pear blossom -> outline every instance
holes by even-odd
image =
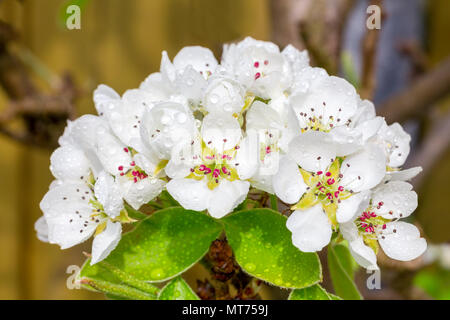
[[[168,191],[184,208],[199,211],[207,210],[214,218],[220,218],[230,212],[246,198],[250,185],[246,180],[253,174],[254,166],[247,162],[240,163],[240,159],[247,160],[246,154],[246,144],[243,138],[240,126],[237,120],[229,114],[210,113],[203,120],[201,131],[190,143],[186,144],[189,152],[177,155],[171,159],[166,169],[168,175],[171,179],[166,186]],[[176,167],[175,171],[170,169]]]
[[[330,138],[323,137],[326,133],[318,131],[311,131],[301,135],[311,137],[298,141],[296,137],[291,143],[288,155],[281,160],[279,172],[273,177],[274,192],[285,203],[295,204],[292,208],[295,212],[288,218],[288,224],[293,234],[293,239],[298,239],[293,243],[301,250],[307,252],[320,250],[331,240],[331,230],[338,228],[338,223],[343,223],[351,219],[370,190],[381,182],[385,175],[386,168],[383,150],[374,144],[368,144],[361,150],[344,158],[337,156],[336,146]],[[304,243],[300,241],[296,234],[309,227],[319,228],[324,231],[315,233],[316,237],[308,237]],[[308,215],[308,219],[298,218],[304,214]],[[298,221],[290,224],[289,220]]]
[[[363,267],[370,269],[378,269],[376,262],[376,254],[378,250],[378,244],[383,250],[387,256],[393,259],[403,261],[409,261],[416,258],[425,252],[427,245],[425,239],[420,237],[420,233],[414,225],[404,222],[398,220],[409,216],[417,207],[417,194],[412,190],[412,186],[408,183],[401,181],[390,181],[375,188],[372,192],[371,196],[365,202],[361,203],[355,216],[350,221],[340,225],[340,230],[345,239],[349,241],[349,249],[356,261]]]
[[[243,41],[236,44],[225,45],[221,63],[222,67],[230,74],[236,78],[248,91],[264,99],[276,97],[283,94],[284,91],[288,89],[291,83],[292,79],[291,63],[286,56],[281,53],[278,46],[270,42],[259,41],[247,36]]]

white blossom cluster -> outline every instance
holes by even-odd
[[[51,170],[55,179],[40,205],[44,214],[35,225],[40,239],[68,248],[85,241],[93,235],[92,264],[101,261],[115,248],[121,237],[122,224],[130,221],[125,208],[125,203],[137,210],[165,190],[186,209],[206,212],[217,219],[230,213],[245,200],[251,187],[276,195],[283,202],[292,206],[293,212],[287,221],[294,245],[304,252],[319,251],[330,242],[334,230],[349,242],[350,251],[361,266],[370,269],[377,269],[376,254],[378,244],[389,257],[404,261],[416,258],[426,250],[426,243],[415,226],[399,220],[408,217],[417,207],[417,195],[407,181],[420,172],[420,168],[401,170],[410,150],[410,137],[397,122],[388,126],[382,117],[376,117],[374,105],[368,100],[361,100],[354,87],[344,79],[328,75],[324,69],[310,67],[307,53],[288,45],[282,52],[275,44],[247,38],[236,44],[225,45],[221,62],[217,61],[212,52],[204,47],[184,47],[171,62],[165,51],[162,56],[160,71],[152,74],[136,89],[128,90],[121,96],[105,85],[99,85],[93,96],[98,115],[85,115],[69,123],[59,142],[60,146],[51,156]]]

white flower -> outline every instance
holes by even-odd
[[[398,221],[398,219],[407,217],[417,208],[417,194],[413,191],[411,185],[402,181],[392,181],[381,185],[374,189],[369,201],[362,203],[356,215],[347,223],[341,224],[340,230],[346,240],[348,240],[350,250],[356,261],[362,266],[369,269],[377,269],[376,260],[376,252],[379,244],[388,257],[402,261],[410,261],[420,256],[426,249],[427,245],[425,239],[421,238],[418,230],[414,225],[407,223]]]
[[[172,89],[174,93],[181,94],[187,98],[192,103],[197,104],[202,100],[203,92],[207,84],[207,80],[216,70],[218,63],[214,55],[209,49],[198,46],[184,47],[175,57],[172,63],[164,50],[161,65],[161,74],[162,78]]]
[[[362,147],[367,140],[376,134],[383,122],[382,118],[375,117],[374,108],[368,101],[361,101],[353,86],[345,80],[334,76],[325,76],[312,80],[307,90],[294,92],[290,98],[290,102],[298,119],[300,128],[302,132],[320,131],[328,134],[320,136],[325,137],[330,136],[333,142],[335,151],[338,156],[344,156],[353,153]]]
[[[102,172],[93,187],[85,183],[79,182],[69,182],[63,183],[50,189],[44,197],[40,204],[41,209],[44,214],[45,221],[48,227],[48,242],[57,244],[63,249],[69,248],[83,242],[96,233],[93,244],[91,265],[103,259],[113,250],[120,240],[122,227],[120,222],[114,220],[123,209],[123,203],[117,189],[116,181],[106,172]],[[42,228],[39,228],[38,233],[42,233]]]
[[[241,128],[237,120],[228,114],[218,113],[220,114],[209,114],[204,118],[200,135],[186,145],[187,151],[173,155],[166,168],[166,174],[173,179],[166,186],[168,191],[184,208],[198,211],[207,210],[214,218],[220,218],[229,213],[246,198],[250,183],[244,180],[253,175],[254,167],[246,157],[246,143],[243,143]],[[240,163],[240,159],[246,162]]]
[[[327,134],[319,131],[312,131],[300,135],[291,142],[288,155],[281,160],[279,172],[273,177],[273,183],[275,194],[283,201],[287,203],[297,203],[292,209],[297,210],[295,217],[308,213],[310,223],[321,224],[323,230],[337,228],[338,223],[344,223],[352,218],[367,195],[369,190],[379,184],[385,176],[385,159],[383,151],[376,144],[368,144],[360,151],[343,158],[337,157],[335,144],[322,136]],[[308,243],[310,247],[303,243],[301,251],[315,251],[326,245],[318,232],[318,238],[311,238]],[[321,206],[323,215],[313,215]],[[329,218],[323,219],[324,214]],[[311,219],[318,219],[313,223]]]
[[[409,154],[410,150],[410,143],[411,139],[410,135],[405,132],[400,124],[396,123],[389,126],[384,121],[383,124],[378,132],[377,139],[378,143],[384,147],[388,161],[388,165],[391,167],[398,167],[402,166],[405,162]]]
[[[282,94],[289,86],[292,80],[291,67],[287,58],[282,54],[277,46],[270,42],[258,41],[252,38],[248,37],[237,44],[225,45],[222,60],[222,66],[227,72],[235,77],[248,91],[262,98],[275,98]]]

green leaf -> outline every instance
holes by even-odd
[[[339,297],[334,296],[329,293],[319,285],[318,284],[302,289],[297,289],[293,290],[289,296],[288,300],[339,300]]]
[[[108,297],[113,297],[116,299],[120,298],[136,300],[156,300],[156,295],[146,292],[140,290],[124,284],[111,283],[111,282],[95,279],[82,278],[81,284],[89,289],[105,293]]]
[[[254,209],[234,213],[222,219],[228,240],[233,250],[237,261],[245,272],[256,277],[280,287],[293,288],[304,288],[320,282],[322,278],[320,261],[315,253],[304,253],[292,245],[291,234],[286,227],[286,217],[270,209]]]
[[[130,206],[126,204],[125,203],[125,208],[127,212],[129,217],[133,219],[140,220],[147,218],[148,218],[148,215],[140,211],[136,210]]]
[[[185,281],[181,277],[177,277],[168,283],[161,291],[158,297],[158,300],[200,300],[198,297]]]
[[[103,261],[138,280],[153,282],[161,282],[172,278],[180,274],[189,268],[204,256],[208,250],[211,242],[217,238],[222,230],[221,224],[214,219],[202,213],[178,208],[168,208],[154,213],[149,217],[138,224],[134,230],[124,235],[116,249]],[[90,267],[89,263],[85,263],[79,276],[95,279],[117,282],[117,276],[109,272],[103,272],[98,264]]]
[[[347,300],[361,300],[362,298],[354,282],[354,269],[350,252],[345,246],[341,244],[331,245],[328,248],[328,265],[333,286],[337,295]]]

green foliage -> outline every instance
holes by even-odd
[[[158,300],[199,300],[198,296],[194,292],[184,280],[180,277],[176,277],[176,278],[170,281],[161,291],[158,297]]]
[[[355,269],[353,259],[347,247],[342,244],[330,244],[328,247],[328,265],[333,285],[337,295],[347,300],[361,300],[362,298],[354,282],[354,271]]]
[[[302,289],[297,289],[293,290],[289,296],[288,300],[341,300],[340,298],[336,296],[329,293],[319,285],[318,284]]]
[[[254,209],[234,213],[222,219],[228,240],[238,262],[244,271],[251,275],[278,286],[288,288],[304,288],[320,282],[322,278],[320,261],[315,253],[304,253],[293,246],[290,233],[286,227],[286,217],[270,209]]]
[[[212,218],[202,213],[178,208],[168,208],[154,213],[148,218],[139,223],[134,230],[124,235],[116,249],[103,262],[112,266],[138,280],[153,282],[161,282],[172,278],[180,274],[189,268],[205,255],[212,241],[216,239],[222,230],[222,225]],[[117,281],[117,275],[110,272],[104,272],[99,264],[90,267],[89,263],[84,263],[80,276],[89,278],[114,282]]]
[[[450,270],[446,270],[437,266],[433,266],[422,270],[418,273],[414,279],[414,284],[423,290],[429,295],[433,298],[439,300],[450,300]]]

